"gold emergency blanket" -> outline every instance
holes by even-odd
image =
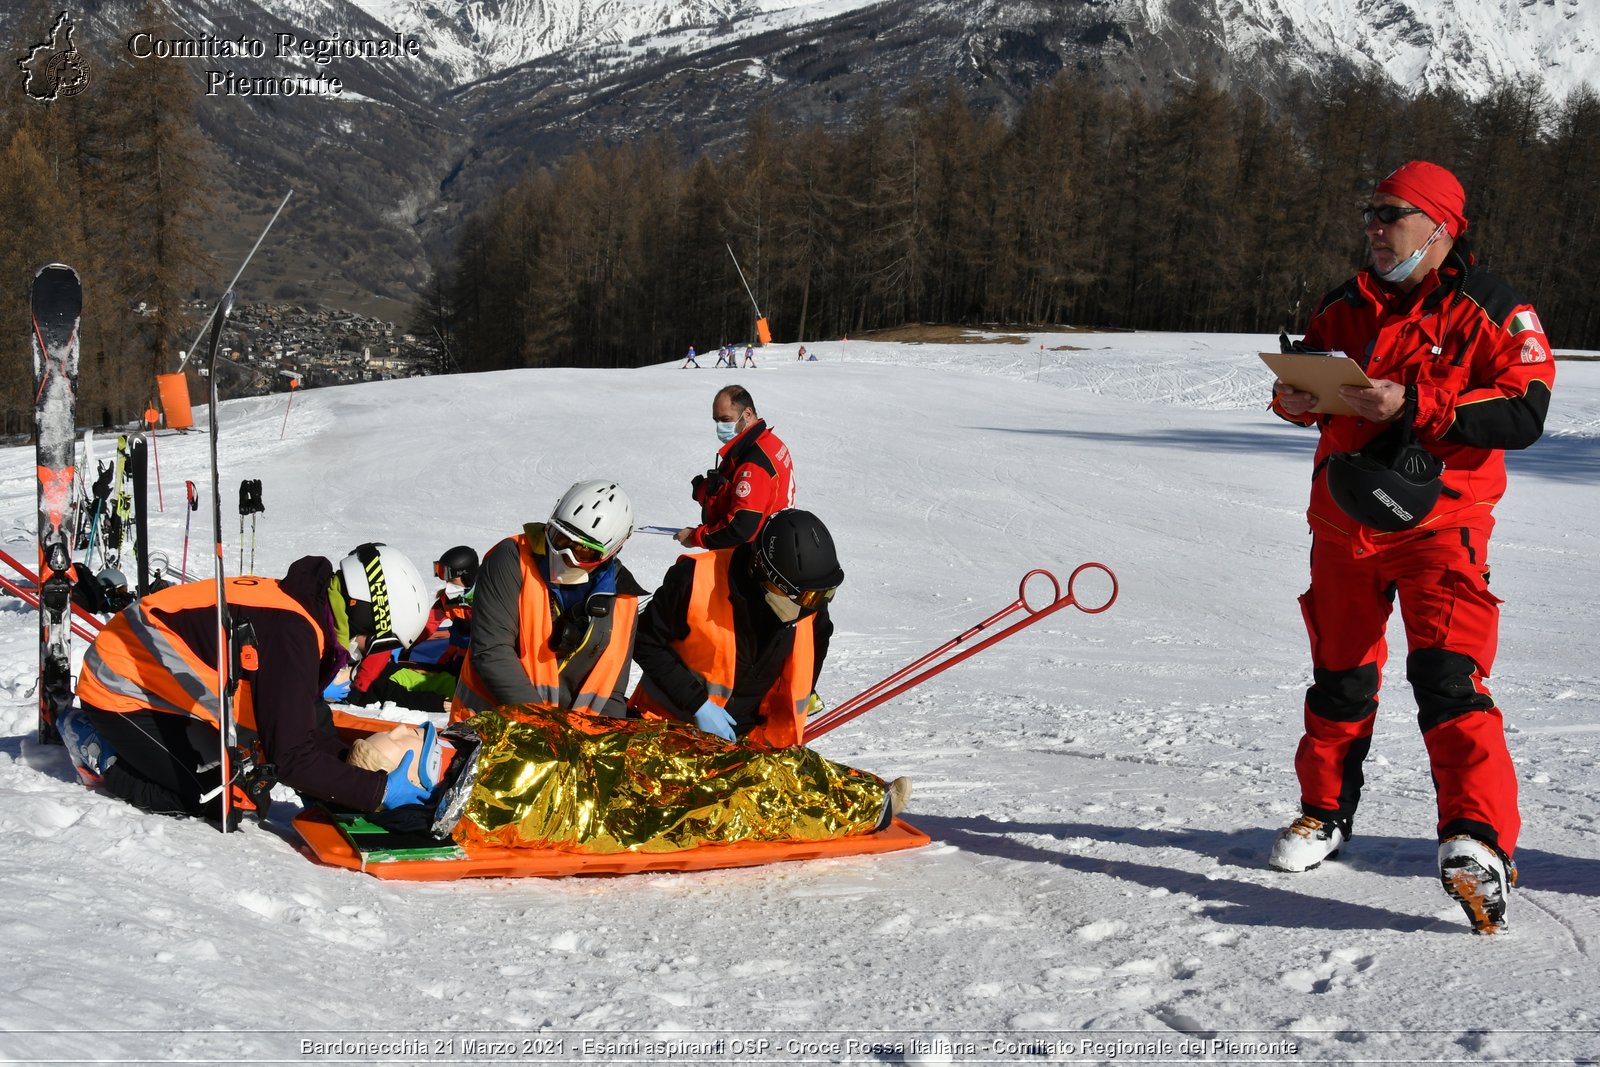
[[[672,852],[709,844],[824,840],[874,831],[884,808],[886,785],[878,777],[828,760],[804,747],[777,749],[743,743],[731,745],[688,724],[673,721],[612,719],[535,705],[519,705],[482,712],[466,723],[482,740],[474,784],[452,836],[460,844],[547,848],[591,854]]]

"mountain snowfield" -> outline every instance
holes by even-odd
[[[1297,876],[1264,867],[1273,834],[1297,812],[1292,760],[1309,666],[1298,608],[1308,544],[1303,512],[1314,437],[1265,413],[1267,336],[1057,333],[958,345],[822,342],[799,364],[792,344],[763,350],[758,370],[528,370],[312,390],[222,406],[225,565],[239,569],[234,486],[259,477],[267,510],[242,546],[268,576],[306,552],[339,556],[363,539],[386,540],[426,564],[461,541],[482,549],[547,511],[571,481],[613,475],[631,492],[641,525],[690,522],[689,479],[712,461],[711,394],[728,381],[744,383],[797,458],[799,500],[833,528],[847,573],[820,693],[835,704],[1010,603],[1025,571],[1100,561],[1117,573],[1119,598],[1103,615],[1063,610],[822,739],[828,756],[916,784],[907,818],[934,839],[914,852],[705,873],[407,884],[314,865],[295,849],[293,795],[280,787],[271,822],[224,837],[202,823],[149,816],[75,784],[64,750],[35,743],[36,615],[0,598],[0,915],[6,963],[0,982],[0,1057],[13,1061],[360,1062],[1005,1062],[1210,1059],[1229,1062],[1583,1060],[1593,1057],[1600,1028],[1600,771],[1597,562],[1600,558],[1600,362],[1562,361],[1545,440],[1516,456],[1494,543],[1494,589],[1506,600],[1494,690],[1506,713],[1526,822],[1508,935],[1475,938],[1436,878],[1433,791],[1398,653],[1354,840],[1341,859]],[[156,441],[165,504],[150,529],[174,560],[183,551],[185,479],[208,484],[207,438],[195,432]],[[31,558],[35,516],[32,448],[0,449],[0,526],[9,552]],[[649,587],[678,552],[669,538],[636,533],[623,557]],[[190,567],[208,574],[209,509],[202,505],[190,535]]]
[[[1104,7],[1104,23],[1159,30],[1173,22],[1226,41],[1228,51],[1241,55],[1287,43],[1309,73],[1323,68],[1319,56],[1336,55],[1362,69],[1380,69],[1399,85],[1417,90],[1453,87],[1471,96],[1483,95],[1495,81],[1529,74],[1541,78],[1558,97],[1580,85],[1600,85],[1600,9],[1585,0],[1235,0],[1227,4],[1196,5],[1185,0],[1110,0]],[[458,85],[555,52],[654,50],[690,54],[718,44],[792,26],[818,22],[873,5],[873,0],[501,0],[344,0],[394,31],[421,36],[428,54],[448,62]],[[943,15],[952,5],[929,2],[918,9],[931,20]],[[266,7],[301,4],[306,0],[261,0]]]

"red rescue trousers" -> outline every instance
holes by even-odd
[[[1499,601],[1488,589],[1487,530],[1452,528],[1412,535],[1377,552],[1356,558],[1347,545],[1315,538],[1311,558],[1311,585],[1300,601],[1310,640],[1315,679],[1304,704],[1305,733],[1294,757],[1305,813],[1328,819],[1349,819],[1355,812],[1364,778],[1361,765],[1369,750],[1387,652],[1386,625],[1398,598],[1408,646],[1407,677],[1416,698],[1419,722],[1436,787],[1439,838],[1465,833],[1495,844],[1510,858],[1520,829],[1515,773],[1505,740],[1502,716],[1485,684],[1496,655]]]

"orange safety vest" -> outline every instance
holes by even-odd
[[[90,706],[112,713],[158,712],[185,715],[220,729],[219,673],[215,665],[204,662],[157,614],[212,607],[216,604],[214,582],[191,582],[154,592],[113,618],[101,631],[85,655],[76,690],[79,699]],[[230,607],[257,607],[291,611],[305,619],[316,636],[319,659],[324,647],[323,629],[298,601],[281,590],[276,580],[253,577],[228,578],[225,596]],[[250,672],[243,674],[231,699],[239,746],[256,752],[257,762],[262,763]]]
[[[688,634],[672,646],[684,663],[704,680],[709,699],[724,707],[733,694],[737,656],[737,641],[731,592],[730,568],[734,548],[683,555],[695,565],[687,612]],[[814,682],[814,615],[806,615],[796,623],[794,646],[778,680],[762,698],[758,709],[762,720],[745,738],[779,748],[800,744],[804,736],[805,714]],[[671,713],[640,684],[629,705],[645,712]]]
[[[562,702],[562,671],[586,645],[597,629],[592,623],[583,643],[563,660],[549,647],[553,627],[550,596],[529,536],[523,532],[511,538],[518,546],[521,574],[519,605],[519,660],[535,690],[534,702],[600,715],[627,667],[637,611],[637,596],[617,593],[614,600],[606,646],[583,680],[568,680],[574,690],[570,704]],[[495,698],[474,668],[469,649],[450,710],[450,722],[457,722],[503,702]]]

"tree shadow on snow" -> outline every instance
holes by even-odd
[[[1172,447],[1199,451],[1253,453],[1304,453],[1308,461],[1316,450],[1317,434],[1292,427],[1265,427],[1260,431],[1168,429],[1124,433],[1087,430],[982,426],[973,429],[995,432],[1063,437],[1104,443]]]
[[[1067,429],[982,426],[972,428],[985,431],[1034,435],[1056,436],[1104,443],[1182,448],[1210,452],[1304,454],[1309,458],[1314,453],[1318,439],[1316,432],[1303,432],[1294,427],[1265,426],[1259,431],[1171,429],[1124,433]],[[1529,449],[1505,453],[1511,477],[1527,476],[1577,484],[1591,484],[1600,479],[1600,437],[1565,435],[1543,437]]]
[[[1315,874],[1300,876],[1268,871],[1265,861],[1277,829],[1255,828],[1227,831],[1194,828],[1150,829],[1067,822],[1047,823],[1001,822],[985,816],[956,818],[917,814],[912,821],[931,837],[977,854],[1052,865],[1089,874],[1104,875],[1213,903],[1207,917],[1224,924],[1342,930],[1383,929],[1411,932],[1439,928],[1437,919],[1336,899],[1327,895]],[[1340,857],[1326,865],[1399,877],[1436,879],[1436,843],[1427,839],[1358,835]],[[1087,854],[1058,851],[1016,840],[1017,834],[1036,834],[1064,840],[1076,838],[1154,848],[1177,848],[1216,860],[1224,871],[1212,874]],[[1600,895],[1600,861],[1521,849],[1517,857],[1524,870],[1522,888]],[[1229,866],[1284,880],[1284,886],[1266,885],[1225,876]]]

